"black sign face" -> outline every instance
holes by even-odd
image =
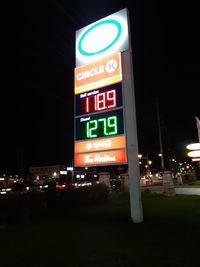
[[[122,106],[122,92],[121,83],[119,83],[113,85],[98,89],[76,95],[76,116],[105,111],[108,111]]]
[[[100,113],[82,117],[76,118],[76,140],[82,140],[95,138],[104,137],[115,136],[124,133],[123,108],[112,111]]]

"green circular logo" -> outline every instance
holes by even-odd
[[[122,30],[121,24],[117,21],[112,19],[108,19],[110,20],[105,20],[98,22],[90,27],[81,37],[78,44],[78,49],[81,54],[85,56],[93,56],[101,53],[107,50],[115,44],[119,38],[121,34]],[[96,28],[105,24],[112,24],[117,27],[117,33],[115,37],[108,45],[101,49],[97,51],[93,52],[88,52],[83,49],[82,46],[83,41],[88,34]]]

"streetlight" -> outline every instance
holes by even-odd
[[[148,173],[149,175],[149,166],[153,163],[151,162],[153,161],[149,160],[148,155],[148,153],[146,157],[142,157],[144,156],[142,154],[138,154],[139,162],[139,164],[142,164],[142,161],[140,160],[145,159],[146,161],[146,165],[145,166],[147,175]]]
[[[139,164],[142,164],[141,160],[142,158],[142,154],[138,154],[139,162]]]
[[[57,177],[57,173],[55,171],[53,174],[54,179],[55,178]]]

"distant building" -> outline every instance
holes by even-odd
[[[33,177],[38,179],[53,178],[61,178],[59,177],[63,174],[67,174],[67,167],[64,165],[52,165],[48,166],[43,166],[31,167],[29,168],[29,172]]]
[[[45,182],[56,180],[57,181],[63,181],[63,180],[72,182],[77,183],[89,182],[93,182],[98,180],[98,176],[95,171],[97,171],[96,170],[85,168],[78,168],[80,169],[76,170],[75,171],[73,167],[68,167],[65,165],[50,165],[48,166],[44,166],[30,167],[29,170],[29,174],[32,178],[37,184],[42,184]]]

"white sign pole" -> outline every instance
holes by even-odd
[[[128,162],[129,186],[130,195],[130,199],[131,217],[134,223],[139,223],[143,222],[143,212],[141,199],[140,180],[140,173],[138,155],[138,147],[137,128],[136,115],[135,98],[134,85],[133,70],[132,55],[131,42],[130,23],[129,14],[127,14],[128,27],[129,43],[129,50],[122,52],[122,78],[123,76],[122,86],[124,97],[124,115],[126,131],[127,152]]]
[[[136,117],[135,98],[134,85],[133,70],[132,55],[131,44],[130,21],[128,11],[127,12],[128,33],[129,49],[123,52],[122,53],[122,86],[124,101],[124,115],[127,147],[128,167],[129,183],[130,199],[131,217],[134,223],[139,223],[143,222],[143,213],[141,197],[140,180],[140,173],[138,155],[138,147],[137,128]]]
[[[140,180],[140,176],[138,154],[138,147],[137,132],[136,117],[135,102],[134,87],[133,78],[132,55],[130,50],[122,53],[122,65],[123,83],[124,103],[125,101],[124,110],[124,115],[126,131],[127,143],[128,168],[129,180],[130,199],[131,213],[131,217],[134,223],[139,223],[143,221],[143,213],[141,199]]]

